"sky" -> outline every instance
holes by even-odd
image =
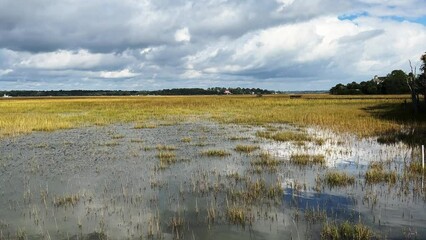
[[[0,90],[69,90],[74,89],[97,90],[154,90],[167,88],[250,87],[286,91],[309,90],[327,90],[338,83],[360,82],[372,79],[374,75],[384,76],[395,69],[410,70],[409,59],[415,66],[420,67],[420,57],[426,50],[426,0],[203,0],[10,0],[0,0]]]

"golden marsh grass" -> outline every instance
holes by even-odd
[[[370,136],[392,131],[400,130],[403,124],[375,117],[384,110],[373,107],[385,104],[401,104],[407,96],[385,96],[388,98],[371,98],[355,97],[348,99],[327,95],[306,95],[299,99],[291,99],[286,95],[273,95],[260,98],[249,96],[209,96],[135,97],[103,97],[69,98],[13,98],[0,100],[0,137],[29,133],[33,131],[51,131],[84,126],[103,125],[120,122],[125,123],[134,123],[136,128],[151,127],[153,121],[179,122],[181,121],[212,120],[224,123],[263,125],[270,123],[289,123],[328,128],[335,131],[355,133],[359,136]],[[369,111],[365,109],[374,109]]]

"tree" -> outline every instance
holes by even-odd
[[[338,95],[345,94],[347,90],[346,86],[343,86],[345,85],[338,83],[340,84],[337,84],[334,88],[333,86],[330,90],[330,93],[334,95]]]
[[[379,82],[374,79],[368,81],[364,81],[360,83],[352,82],[346,85],[340,84],[340,83],[330,89],[330,93],[340,95],[346,94],[350,95],[359,94],[403,94],[411,92],[407,84],[407,75],[404,71],[400,70],[394,70],[389,74],[385,77],[381,77]]]
[[[426,52],[421,56],[420,60],[422,61],[422,66],[421,64],[420,70],[423,71],[418,78],[419,91],[421,92],[424,98],[424,102],[426,103]]]
[[[383,83],[382,82],[383,93],[388,94],[401,94],[408,93],[411,91],[410,90],[406,83],[407,75],[404,71],[400,70],[395,70],[388,74]]]
[[[377,83],[372,80],[368,81],[364,81],[360,83],[361,91],[364,94],[379,94],[379,88]]]

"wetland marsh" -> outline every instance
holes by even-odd
[[[224,105],[217,104],[214,97],[211,103],[219,108],[202,110],[207,101],[191,97],[173,99],[171,104],[164,99],[149,98],[146,104],[156,102],[153,106],[146,106],[140,102],[141,109],[124,104],[123,108],[101,108],[97,99],[46,100],[54,104],[30,108],[34,102],[17,109],[20,100],[0,102],[14,112],[8,118],[30,122],[27,115],[34,111],[42,126],[55,116],[60,116],[58,122],[68,121],[70,130],[55,126],[41,131],[36,123],[31,130],[27,125],[15,131],[8,127],[7,117],[2,117],[2,138],[0,142],[0,212],[0,239],[322,239],[420,239],[426,235],[426,189],[424,185],[424,172],[419,168],[420,148],[403,143],[379,144],[373,132],[402,128],[401,124],[375,118],[365,109],[372,104],[371,100],[355,100],[351,106],[345,99],[338,103],[353,111],[334,127],[330,125],[340,117],[330,109],[316,120],[310,118],[330,104],[340,100],[319,100],[318,105],[297,111],[293,107],[307,105],[311,100],[295,100],[294,105],[288,100],[273,98],[222,98]],[[351,124],[344,120],[356,116],[352,124],[364,123],[366,131],[361,132],[361,126],[354,126],[346,131],[338,131]],[[257,112],[265,116],[247,112],[247,102],[264,107]],[[179,108],[164,107],[178,102]],[[386,99],[378,101],[391,102],[398,101]],[[128,109],[128,115],[118,115]],[[65,105],[59,113],[60,102]]]

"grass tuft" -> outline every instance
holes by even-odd
[[[159,167],[160,169],[164,169],[177,162],[176,155],[174,152],[170,152],[166,151],[167,152],[160,152],[157,154],[157,158],[160,160],[159,165]]]
[[[366,226],[361,223],[355,224],[350,223],[346,221],[340,224],[336,224],[326,223],[323,227],[321,233],[321,239],[332,240],[351,240],[355,239],[360,240],[366,240],[375,239],[375,234]]]
[[[332,172],[327,172],[325,176],[325,182],[331,187],[339,187],[346,186],[354,184],[355,180],[355,176],[351,176],[344,172],[330,171]]]
[[[312,141],[312,139],[307,133],[297,132],[285,131],[281,132],[261,131],[256,132],[256,136],[277,141],[283,142],[292,141],[297,142]]]
[[[422,174],[426,175],[426,169],[423,169],[422,167],[422,163],[419,161],[413,161],[415,162],[410,162],[408,169],[409,173],[413,174],[414,175],[422,175]]]
[[[176,154],[172,152],[161,152],[157,154],[157,156],[160,160],[161,161],[166,161],[170,162],[171,161],[175,161],[176,159]]]
[[[173,145],[164,145],[160,144],[156,146],[156,149],[160,151],[172,151],[178,149]]]
[[[188,143],[190,143],[192,141],[191,137],[185,137],[181,139],[181,142]]]
[[[281,161],[280,161],[273,157],[270,153],[266,152],[261,152],[258,157],[255,160],[251,161],[251,165],[253,166],[257,166],[264,167],[273,168],[277,166],[283,162]]]
[[[225,150],[215,149],[211,149],[204,151],[201,153],[203,156],[216,157],[225,157],[231,155],[230,153]]]
[[[72,195],[68,195],[56,197],[53,199],[53,203],[55,207],[68,206],[74,206],[78,203],[80,199],[80,195],[78,194],[70,194]]]
[[[232,206],[227,209],[226,216],[229,222],[233,224],[240,225],[244,227],[246,224],[246,223],[248,220],[247,213],[246,215],[247,208]]]
[[[385,171],[384,168],[383,163],[379,162],[374,162],[370,164],[369,168],[366,173],[365,176],[366,183],[371,184],[375,184],[379,183],[384,182],[391,184],[395,184],[398,176],[397,175],[396,171]]]
[[[157,128],[157,124],[153,123],[138,123],[134,125],[134,129],[148,129]]]
[[[297,165],[307,166],[308,165],[317,165],[317,164],[321,165],[325,165],[326,162],[325,159],[324,155],[318,155],[300,154],[292,154],[290,158],[290,162]]]
[[[250,153],[259,149],[260,149],[260,147],[256,145],[238,145],[235,147],[235,151],[239,152]]]

